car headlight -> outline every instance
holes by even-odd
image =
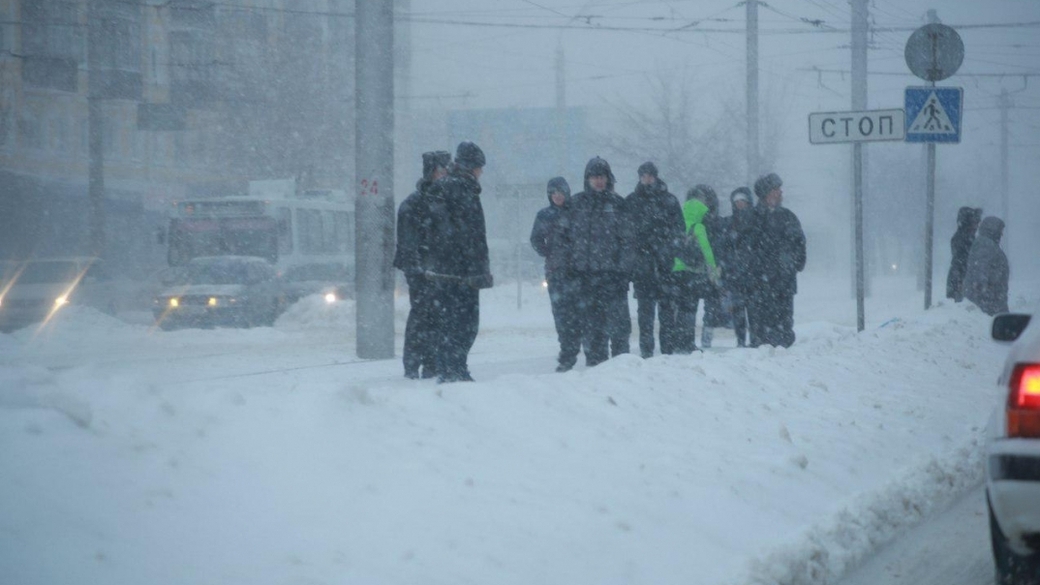
[[[169,305],[171,308],[175,308],[179,306],[179,299],[175,298],[170,298],[169,301]]]
[[[65,305],[69,303],[68,302],[67,296],[63,295],[56,298],[54,303],[56,307],[60,307]]]
[[[337,300],[336,294],[331,292],[326,294],[325,293],[324,299],[326,303],[331,304],[336,302]]]
[[[214,307],[218,305],[218,298],[216,297],[210,297],[208,300],[207,305],[211,307]]]

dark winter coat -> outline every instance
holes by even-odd
[[[533,248],[539,255],[545,259],[545,274],[548,278],[566,273],[569,260],[569,247],[564,238],[563,232],[567,229],[570,220],[567,213],[571,206],[571,199],[568,185],[561,179],[562,183],[554,184],[551,180],[549,187],[557,187],[566,196],[563,206],[556,206],[552,201],[551,192],[549,196],[549,205],[537,213],[530,237],[530,241]]]
[[[652,185],[638,184],[635,190],[625,200],[632,224],[634,250],[632,256],[632,280],[639,282],[655,282],[671,273],[677,247],[685,232],[685,226],[682,207],[675,195],[671,194],[663,181],[659,179]]]
[[[448,175],[435,182],[430,189],[429,207],[430,211],[429,252],[424,270],[435,275],[458,277],[479,288],[491,287],[491,278],[485,218],[480,198],[481,188],[473,173],[454,165]]]
[[[569,224],[564,232],[565,240],[570,248],[569,269],[575,273],[614,273],[627,278],[631,268],[631,222],[624,199],[614,191],[613,174],[609,175],[607,186],[604,191],[593,191],[589,183],[590,169],[596,164],[606,164],[602,159],[595,158],[587,165],[583,192],[577,194],[571,200]]]
[[[429,232],[430,212],[428,191],[433,182],[423,179],[418,182],[415,191],[401,202],[397,215],[397,244],[393,263],[394,267],[401,270],[408,276],[414,276],[422,273],[429,247]]]
[[[978,235],[973,244],[969,254],[963,288],[963,296],[975,304],[989,316],[1008,311],[1008,299],[1009,267],[1006,255],[1001,249],[999,244],[1004,228],[1004,222],[997,217],[987,217],[981,223],[978,229]]]
[[[722,275],[725,288],[739,294],[746,294],[752,286],[751,270],[753,263],[754,253],[751,247],[755,216],[753,208],[748,207],[744,209],[734,209],[733,215],[720,219],[721,231],[721,238],[720,252],[722,268]]]
[[[966,207],[961,207],[958,213],[957,230],[951,240],[951,252],[952,258],[947,280],[947,288],[946,297],[953,299],[958,302],[963,299],[962,287],[967,267],[969,253],[975,240],[975,233],[981,219],[981,209]]]
[[[751,269],[750,274],[754,287],[767,286],[774,294],[793,295],[797,293],[797,273],[804,269],[806,261],[806,239],[797,216],[791,210],[781,207],[771,208],[761,203],[754,208],[753,225],[750,234]]]

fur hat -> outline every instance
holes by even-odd
[[[455,157],[455,164],[464,169],[469,170],[484,167],[486,162],[485,156],[482,150],[475,143],[468,141],[464,141],[458,145]]]
[[[730,196],[731,204],[735,204],[737,200],[742,200],[750,204],[753,204],[751,191],[746,187],[738,187],[732,191]]]
[[[430,151],[422,154],[423,166],[423,178],[429,179],[438,168],[447,168],[451,161],[451,154],[446,151]]]
[[[754,191],[757,197],[762,198],[770,192],[782,186],[782,179],[775,173],[770,173],[759,178],[754,185]]]

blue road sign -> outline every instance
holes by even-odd
[[[963,89],[958,87],[906,87],[905,98],[906,142],[960,143],[961,129],[963,97]]]

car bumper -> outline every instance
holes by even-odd
[[[253,311],[247,307],[200,307],[188,306],[160,311],[153,311],[157,324],[169,326],[229,326],[236,327],[248,324],[253,316]]]
[[[1040,450],[1040,440],[1011,439],[996,442],[991,448],[987,458],[987,489],[994,514],[1002,531],[1008,538],[1012,548],[1022,555],[1036,552],[1025,545],[1026,538],[1035,544],[1040,532]]]

